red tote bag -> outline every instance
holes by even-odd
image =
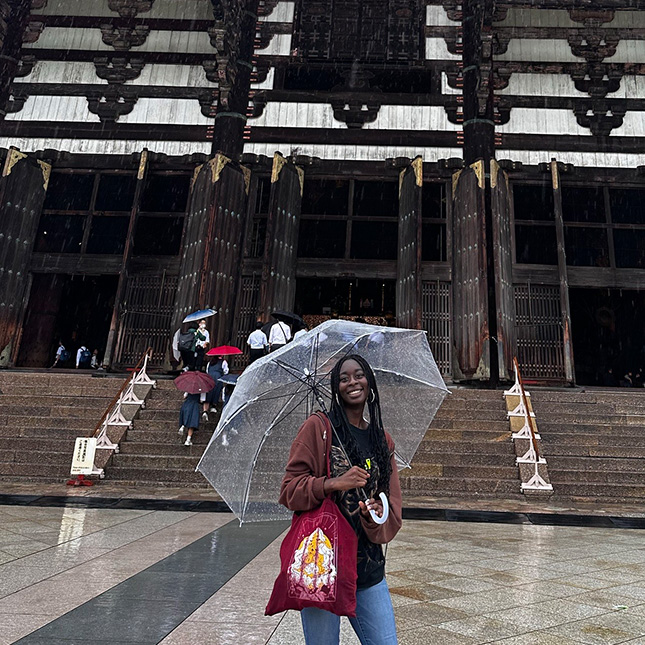
[[[300,610],[306,607],[316,607],[341,616],[356,617],[357,539],[356,534],[331,498],[327,496],[319,508],[294,515],[290,529],[283,541],[280,550],[281,568],[264,615],[273,615],[290,609]],[[327,470],[330,477],[329,452],[331,444],[331,428],[326,415],[324,419],[328,427]]]

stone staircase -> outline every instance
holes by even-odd
[[[183,439],[177,435],[179,412],[184,396],[174,386],[172,380],[157,380],[157,386],[148,396],[145,409],[141,410],[133,423],[133,429],[128,431],[125,440],[120,443],[120,452],[112,456],[105,469],[107,481],[116,481],[120,484],[131,485],[201,487],[210,486],[202,474],[194,471],[216,426],[216,417],[211,414],[211,422],[200,422],[200,429],[193,436],[194,445],[189,447],[183,445]]]
[[[645,390],[639,389],[610,390],[590,389],[584,392],[550,391],[531,388],[532,402],[542,440],[542,451],[547,460],[551,482],[554,488],[554,498],[574,498],[582,501],[623,502],[645,502]]]
[[[401,483],[405,497],[452,497],[521,498],[519,474],[502,392],[498,391],[458,388],[451,388],[451,393],[444,401],[412,462],[412,469],[401,471]]]
[[[97,378],[88,373],[50,371],[39,373],[32,373],[13,371],[0,371],[0,464],[0,481],[60,482],[69,477],[75,437],[88,436],[93,432],[105,409],[122,384],[122,378]]]

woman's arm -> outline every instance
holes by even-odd
[[[378,544],[384,544],[390,542],[398,532],[402,524],[402,497],[398,469],[394,455],[394,443],[390,436],[386,434],[387,441],[391,454],[391,463],[392,473],[391,473],[388,499],[389,505],[389,513],[387,521],[381,525],[376,524],[369,515],[366,515],[361,512],[361,522],[366,535],[371,542]]]

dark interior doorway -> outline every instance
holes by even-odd
[[[83,343],[92,351],[97,348],[102,359],[109,329],[118,281],[118,276],[76,276],[57,274],[35,274],[33,280],[17,364],[23,367],[48,367],[52,365],[59,339],[73,355],[67,366],[73,367],[76,351]]]
[[[645,292],[637,291],[602,289],[580,289],[570,289],[570,297],[572,321],[572,334],[576,375],[576,382],[581,385],[596,385],[617,386],[626,384],[625,374],[632,373],[632,379],[638,384],[637,372],[645,368]]]
[[[394,316],[395,308],[395,280],[344,279],[324,278],[299,278],[297,281],[295,310],[301,315],[316,315],[368,317],[373,316]]]

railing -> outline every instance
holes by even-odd
[[[529,395],[525,390],[517,358],[514,358],[515,384],[511,389],[505,392],[505,396],[519,397],[519,402],[517,406],[508,412],[509,417],[523,417],[524,421],[522,428],[511,435],[513,440],[529,440],[529,446],[527,451],[516,459],[517,464],[527,464],[533,466],[533,474],[521,486],[522,491],[529,490],[552,491],[554,487],[542,477],[539,471],[539,465],[546,467],[546,460],[541,456],[538,442],[539,436],[536,431],[535,422],[535,415],[529,402]]]
[[[134,389],[136,385],[149,386],[155,387],[155,383],[147,374],[147,367],[152,354],[152,347],[149,347],[139,360],[130,377],[126,379],[117,393],[110,402],[94,430],[91,436],[97,439],[96,449],[110,449],[118,452],[119,447],[109,439],[108,430],[109,426],[120,426],[128,428],[132,428],[132,421],[125,418],[122,408],[124,404],[138,405],[144,407],[144,400],[138,398]]]

